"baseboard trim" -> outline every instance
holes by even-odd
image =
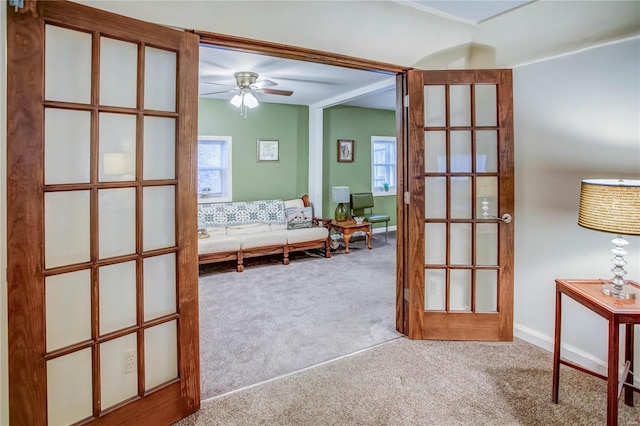
[[[381,233],[385,233],[385,227],[383,226],[381,227],[373,228],[372,232],[375,234]],[[389,226],[388,231],[396,231],[396,227],[395,225],[393,226]]]
[[[603,375],[607,375],[607,366],[606,362],[582,350],[567,344],[562,344],[561,351],[562,357]],[[541,348],[553,353],[554,339],[548,336],[524,326],[518,324],[514,324],[514,336],[526,341]]]

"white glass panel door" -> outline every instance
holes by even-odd
[[[92,37],[90,33],[82,32],[51,25],[45,25],[46,41],[45,64],[45,100],[62,101],[88,104],[91,100],[91,74],[92,52]]]
[[[99,182],[122,181],[131,181],[135,179],[136,169],[136,116],[127,114],[101,113],[99,116],[99,176]]]
[[[87,183],[90,179],[90,111],[77,111],[54,108],[45,108],[45,184],[72,183]]]
[[[126,42],[105,37],[100,37],[100,104],[105,105],[135,108],[137,96],[137,80],[138,48],[137,44]]]
[[[91,349],[87,348],[62,357],[56,358],[47,362],[47,388],[48,424],[52,426],[67,425],[75,423],[92,415],[92,376]]]
[[[407,165],[407,189],[411,197],[407,210],[408,234],[410,253],[405,253],[409,291],[401,295],[410,313],[403,318],[410,337],[463,340],[509,340],[512,335],[512,326],[508,324],[512,309],[513,252],[512,227],[500,221],[500,215],[513,208],[513,185],[511,75],[507,70],[466,70],[462,71],[408,71],[407,92],[409,99]],[[415,300],[413,294],[424,295]]]
[[[25,8],[7,8],[7,81],[7,115],[30,125],[10,126],[7,133],[7,202],[8,246],[7,252],[8,302],[12,318],[9,325],[10,400],[12,423],[37,426],[96,423],[107,424],[143,424],[153,418],[176,420],[200,408],[197,315],[196,235],[192,232],[197,226],[195,198],[196,155],[192,145],[197,129],[198,36],[98,10],[73,2],[38,2],[35,13],[25,13]]]

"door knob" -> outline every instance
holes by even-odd
[[[507,224],[512,222],[512,218],[511,214],[507,213],[505,213],[500,217],[490,215],[486,214],[488,215],[483,214],[483,219],[495,219],[502,222]]]

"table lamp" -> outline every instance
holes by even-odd
[[[334,216],[336,221],[341,222],[347,220],[348,216],[348,211],[344,204],[349,202],[350,190],[349,186],[333,186],[332,189],[332,201],[335,203],[339,203],[335,210]]]
[[[615,267],[610,270],[615,274],[610,283],[603,284],[602,292],[610,296],[622,299],[636,299],[636,292],[628,286],[623,278],[626,273],[624,267],[627,263],[623,257],[627,254],[625,247],[629,244],[622,235],[640,235],[640,180],[591,179],[582,181],[581,186],[578,220],[579,225],[590,229],[618,234],[612,241],[615,247],[611,251],[614,255],[612,261]]]

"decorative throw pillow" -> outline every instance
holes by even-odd
[[[308,228],[312,227],[312,207],[291,207],[286,209],[286,214],[287,230],[295,229]]]

